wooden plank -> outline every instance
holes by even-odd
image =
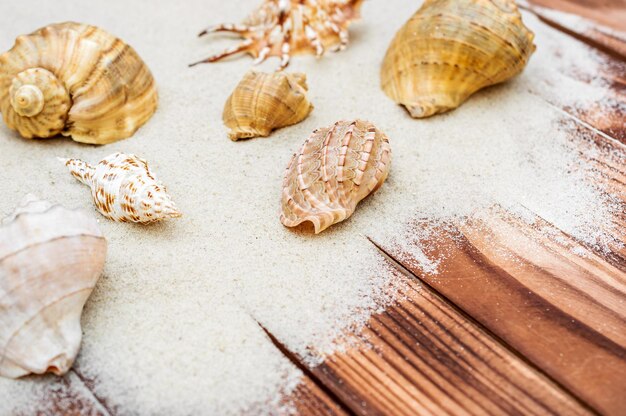
[[[349,414],[336,402],[327,394],[312,380],[308,377],[304,376],[301,381],[292,394],[285,398],[284,401],[292,406],[297,414],[303,416],[343,416]]]
[[[63,377],[46,376],[46,381],[42,381],[44,387],[42,396],[37,398],[28,405],[28,409],[15,409],[13,415],[16,416],[49,416],[53,415],[76,416],[111,416],[113,413],[108,409],[95,397],[90,389],[78,375],[74,371],[70,371]]]
[[[427,287],[422,287],[399,271],[394,274],[407,285],[400,295],[400,300],[382,313],[372,316],[358,341],[346,351],[332,354],[320,365],[308,370],[318,379],[352,412],[363,415],[520,414],[589,414],[589,410],[539,371],[511,352],[499,342]]]
[[[572,107],[564,105],[564,110],[607,135],[621,142],[626,144],[626,19],[622,21],[612,29],[605,27],[590,20],[582,20],[583,23],[561,18],[549,9],[536,6],[537,4],[571,12],[575,10],[580,15],[604,23],[604,19],[599,19],[600,15],[596,13],[602,2],[595,0],[590,1],[586,4],[565,3],[560,0],[533,0],[527,1],[523,0],[519,2],[521,8],[534,13],[542,22],[582,42],[580,47],[594,50],[605,62],[599,71],[592,72],[583,64],[573,72],[565,75],[575,77],[583,83],[593,79],[596,84],[601,81],[606,86],[607,96],[600,102],[588,103],[585,108],[580,108],[580,103]],[[559,98],[546,95],[548,91],[539,91],[547,101],[557,104],[561,104]],[[626,5],[612,4],[611,9],[626,15]],[[576,5],[573,9],[564,6],[565,4]]]
[[[555,228],[553,240],[545,236],[549,224],[541,224],[541,231],[501,212],[494,211],[478,220],[447,225],[438,230],[436,240],[417,242],[422,253],[441,260],[436,274],[422,273],[416,258],[393,247],[384,247],[392,256],[402,260],[402,264],[444,296],[495,334],[512,348],[563,386],[602,413],[619,415],[626,406],[626,396],[623,389],[626,382],[626,274]]]

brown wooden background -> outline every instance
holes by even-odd
[[[423,275],[409,255],[371,240],[393,268],[398,278],[407,282],[403,300],[372,317],[364,331],[363,341],[346,352],[331,356],[321,365],[310,369],[267,330],[268,337],[282,353],[305,372],[304,381],[286,401],[293,403],[301,415],[519,414],[524,415],[558,414],[563,415],[593,414],[626,415],[626,250],[617,244],[613,250],[601,252],[580,242],[537,217],[544,233],[494,207],[488,220],[447,224],[439,230],[436,241],[422,241],[430,254],[446,253],[438,275]],[[619,197],[626,208],[626,113],[626,0],[535,0],[519,2],[521,7],[537,15],[546,24],[605,54],[610,63],[602,73],[587,75],[603,77],[612,88],[612,103],[600,103],[583,111],[564,110],[570,113],[569,126],[579,145],[598,150],[593,162],[606,188]],[[118,413],[108,400],[93,393],[93,382],[74,369],[50,388],[41,405],[41,414],[78,414],[111,415]],[[575,13],[599,24],[596,28],[584,29],[553,20],[543,7]],[[612,220],[626,230],[626,209]],[[557,240],[545,238],[546,227],[563,237]],[[584,257],[572,254],[572,248],[587,253]],[[487,234],[492,244],[483,243]],[[427,225],[415,222],[416,229]]]

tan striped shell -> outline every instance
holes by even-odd
[[[167,193],[165,188],[150,170],[146,161],[131,154],[115,153],[101,160],[95,167],[79,159],[61,159],[69,169],[74,177],[91,188],[93,199],[97,209],[104,216],[115,221],[123,222],[150,223],[168,218],[176,218],[182,215]]]
[[[267,73],[249,71],[235,89],[226,102],[223,113],[223,122],[230,130],[228,134],[232,140],[262,136],[268,136],[272,130],[298,123],[306,118],[314,107],[306,98],[307,87],[305,74],[301,73],[288,74],[283,72]]]
[[[157,107],[158,97],[152,74],[133,48],[114,36],[94,26],[70,22],[47,26],[27,35],[18,37],[13,48],[0,56],[0,110],[7,125],[26,138],[46,138],[61,134],[72,137],[75,141],[96,144],[103,144],[129,137],[152,116]]]
[[[387,136],[368,121],[354,120],[356,121],[340,121],[329,127],[316,130],[305,142],[301,149],[292,158],[286,170],[283,184],[280,219],[285,226],[293,227],[307,221],[313,223],[316,234],[334,224],[344,220],[351,216],[359,202],[381,186],[387,177],[390,168],[391,152]]]
[[[521,72],[535,49],[533,42],[534,35],[522,23],[521,16],[513,0],[426,0],[423,5],[396,34],[388,49],[381,68],[381,85],[384,92],[397,103],[404,105],[413,117],[420,118],[448,111],[459,106],[472,94],[482,88],[505,81]]]
[[[3,220],[0,226],[0,377],[17,378],[33,373],[38,374],[49,372],[59,375],[65,374],[72,366],[80,347],[82,335],[80,321],[83,307],[93,290],[104,268],[107,246],[96,219],[81,210],[71,210],[38,199],[28,194],[14,214]]]

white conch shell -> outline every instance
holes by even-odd
[[[39,200],[29,194],[19,208],[0,225],[0,376],[16,378],[32,373],[39,374],[50,372],[59,375],[66,373],[73,364],[79,349],[82,335],[80,320],[83,307],[103,270],[106,254],[106,241],[100,231],[96,220],[82,211],[68,209]]]
[[[149,69],[133,48],[118,38],[97,27],[79,23],[67,22],[44,27],[30,34],[18,37],[13,48],[0,56],[0,110],[7,125],[26,138],[46,138],[61,134],[72,137],[75,141],[96,144],[103,144],[129,137],[152,116],[157,106],[158,96],[153,77]]]
[[[332,126],[314,131],[301,148],[292,158],[286,170],[283,185],[280,220],[285,226],[293,227],[307,221],[313,223],[316,234],[334,224],[344,220],[351,216],[359,202],[381,186],[388,175],[391,159],[391,151],[387,136],[368,121],[339,121]]]
[[[131,154],[127,155],[119,152],[107,157],[94,166],[77,159],[60,159],[67,166],[74,177],[91,188],[94,202],[99,212],[106,217],[115,221],[124,222],[149,223],[168,218],[173,218],[182,216],[168,194],[165,188],[150,170],[146,161]]]

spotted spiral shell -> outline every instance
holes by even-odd
[[[422,6],[396,34],[388,49],[381,68],[381,85],[384,92],[397,103],[404,105],[413,117],[421,118],[448,111],[459,106],[471,95],[482,88],[508,80],[521,72],[535,49],[533,42],[534,35],[522,22],[520,13],[513,0],[426,0]]]
[[[381,186],[387,177],[390,168],[391,152],[387,136],[370,122],[359,120],[353,121],[340,121],[329,127],[315,130],[300,149],[292,158],[286,170],[283,184],[280,221],[286,226],[293,227],[307,221],[313,223],[316,234],[334,224],[342,221],[351,216],[359,202]]]
[[[7,125],[16,130],[25,138],[46,138],[61,134],[72,137],[75,141],[96,144],[103,144],[129,137],[152,116],[156,109],[158,98],[154,80],[150,71],[133,48],[114,36],[97,27],[83,24],[69,22],[46,26],[28,35],[18,36],[13,48],[0,56],[0,110]]]
[[[116,153],[107,157],[94,166],[77,159],[61,159],[69,169],[74,177],[91,188],[92,196],[97,209],[104,216],[115,221],[124,222],[149,223],[168,218],[180,217],[181,214],[167,193],[165,188],[150,170],[146,161],[131,154]]]

